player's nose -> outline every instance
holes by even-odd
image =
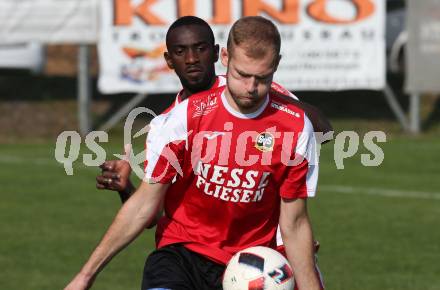
[[[185,56],[185,60],[187,64],[197,63],[199,61],[199,57],[197,52],[193,49],[189,49],[186,54]]]
[[[253,77],[249,77],[246,81],[246,89],[248,93],[252,95],[256,93],[257,89],[257,85],[258,85],[256,78],[252,76]]]

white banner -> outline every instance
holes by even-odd
[[[407,25],[408,35],[408,43],[406,53],[406,89],[409,93],[440,92],[440,84],[439,80],[440,70],[440,0],[429,0],[421,1],[411,0],[407,1],[408,9]]]
[[[98,0],[0,0],[0,43],[40,42],[45,43],[97,43],[98,19]]]
[[[21,43],[17,44],[0,44],[0,68],[23,69],[32,70],[30,71],[38,72],[42,70],[44,65],[44,50],[41,44],[37,43]]]
[[[165,34],[170,24],[181,15],[196,15],[208,21],[211,25],[215,34],[217,43],[224,47],[231,24],[239,17],[253,15],[260,15],[270,18],[278,25],[282,38],[282,59],[274,80],[291,90],[383,89],[385,82],[385,1],[381,0],[244,0],[158,0],[154,1],[140,0],[105,0],[102,4],[101,30],[99,40],[100,73],[99,88],[103,93],[130,92],[143,92],[147,93],[174,92],[181,88],[175,73],[167,68],[163,56],[165,49]],[[217,74],[224,74],[225,70],[218,61],[217,66]]]

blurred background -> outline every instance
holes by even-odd
[[[436,0],[332,0],[324,1],[300,0],[234,1],[50,0],[0,0],[0,254],[0,289],[60,289],[73,277],[99,240],[120,206],[118,193],[97,190],[94,183],[100,168],[84,166],[83,154],[95,154],[85,144],[85,136],[91,131],[102,130],[108,133],[108,142],[99,143],[106,151],[106,160],[123,151],[124,120],[132,108],[143,106],[159,113],[171,104],[180,85],[172,72],[166,69],[162,60],[164,36],[168,27],[179,15],[194,14],[211,22],[218,43],[224,45],[230,24],[244,13],[246,7],[275,21],[279,26],[283,39],[283,61],[275,79],[303,100],[320,108],[334,125],[336,138],[342,131],[354,131],[360,136],[358,151],[344,160],[344,169],[337,169],[335,141],[323,146],[321,153],[320,187],[317,197],[309,202],[316,237],[321,243],[319,262],[328,289],[440,289],[440,224],[440,165],[440,1]],[[114,260],[99,277],[93,289],[139,289],[144,260],[154,246],[154,231],[146,231],[136,242]],[[80,152],[73,166],[73,175],[69,176],[55,157],[56,139],[63,131],[77,131],[81,136]],[[377,143],[384,153],[384,160],[379,166],[367,167],[361,163],[361,154],[372,154],[362,141],[369,131],[384,131],[387,142]],[[313,14],[314,2],[325,2],[324,14]],[[135,152],[142,152],[145,139],[133,138]],[[136,119],[135,128],[142,128],[150,119],[146,116]],[[230,9],[229,18],[220,18],[219,8]],[[146,10],[162,19],[156,22],[145,16]],[[343,139],[345,150],[354,139]],[[142,57],[135,57],[126,51],[134,50]],[[219,64],[217,73],[224,72]],[[133,176],[134,184],[140,180]]]

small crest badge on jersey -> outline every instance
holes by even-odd
[[[255,141],[255,147],[259,150],[263,152],[273,151],[274,144],[275,140],[274,136],[270,133],[268,132],[263,132],[258,135]]]

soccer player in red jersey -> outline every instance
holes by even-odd
[[[194,94],[206,90],[226,85],[226,80],[225,76],[216,76],[215,69],[215,64],[219,57],[219,46],[215,42],[214,35],[209,25],[203,20],[194,16],[185,16],[175,21],[170,27],[167,33],[166,42],[168,51],[164,55],[168,66],[175,71],[181,82],[183,88],[176,96],[175,100],[165,112],[169,111],[172,107]],[[136,189],[130,180],[131,169],[129,163],[125,160],[110,160],[101,165],[102,171],[101,175],[96,177],[97,184],[96,185],[98,189],[106,189],[118,191],[122,202],[125,202]],[[303,102],[298,102],[298,105],[306,111],[313,125],[315,132],[321,132],[326,133],[333,130],[331,125],[325,116],[315,107]],[[271,86],[272,93],[288,96],[298,100],[296,96],[278,84],[273,82]]]
[[[235,23],[229,35],[227,50],[222,50],[222,62],[227,68],[227,86],[196,94],[153,120],[147,139],[147,162],[144,179],[136,192],[124,204],[104,237],[82,269],[65,289],[88,289],[100,271],[115,255],[139,235],[147,225],[152,223],[157,213],[163,206],[165,213],[158,223],[156,235],[157,249],[147,258],[142,289],[221,289],[221,277],[225,264],[234,253],[247,247],[260,245],[274,247],[276,230],[279,223],[288,259],[295,270],[295,278],[301,289],[321,289],[319,281],[315,274],[313,256],[313,236],[307,212],[306,200],[315,194],[318,170],[316,144],[312,125],[304,111],[290,99],[270,92],[271,82],[279,62],[280,38],[278,31],[272,22],[261,17],[245,17]]]

